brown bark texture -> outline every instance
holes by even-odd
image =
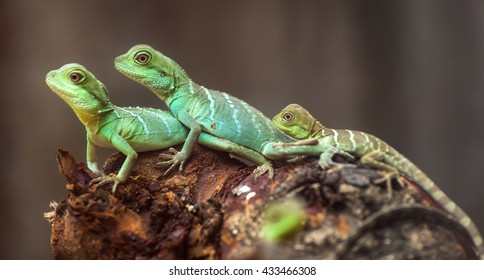
[[[386,184],[373,184],[382,174],[336,155],[334,160],[351,163],[324,170],[319,167],[317,158],[310,157],[291,163],[275,163],[275,174],[271,180],[265,174],[256,180],[252,174],[254,167],[247,166],[224,153],[197,146],[182,172],[175,171],[165,177],[157,166],[159,151],[141,153],[127,182],[119,186],[114,195],[109,186],[89,185],[90,180],[96,177],[82,162],[78,162],[66,151],[58,149],[57,159],[60,171],[66,178],[67,199],[51,203],[52,211],[45,214],[52,227],[51,246],[54,258],[62,259],[334,259],[476,259],[471,238],[450,216],[439,210],[431,210],[439,207],[416,184],[404,178],[405,186],[392,182],[393,191],[390,198]],[[299,226],[290,234],[270,243],[265,237],[264,226],[269,220],[266,213],[273,203],[292,200],[302,201],[304,214]],[[116,173],[125,159],[124,155],[115,152],[104,164],[104,173]]]

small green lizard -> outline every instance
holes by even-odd
[[[284,149],[292,154],[301,154],[314,155],[321,154],[320,165],[324,168],[333,165],[332,156],[336,153],[341,153],[353,155],[361,158],[361,163],[388,172],[384,180],[390,180],[393,178],[399,178],[399,172],[404,174],[416,182],[439,204],[446,210],[457,218],[460,223],[467,229],[473,238],[474,243],[479,249],[483,257],[484,255],[483,240],[476,226],[467,214],[458,206],[426,175],[415,165],[409,160],[383,141],[376,137],[366,133],[357,131],[326,128],[319,122],[305,109],[301,106],[296,104],[290,104],[273,118],[273,124],[286,133],[297,139],[303,139],[314,138],[318,139],[319,144],[315,146],[301,146],[297,147],[298,143],[279,143],[274,146],[286,146],[291,145],[293,149]]]
[[[171,165],[169,170],[180,164],[180,170],[182,170],[184,162],[188,159],[201,132],[203,131],[212,135],[217,139],[223,139],[228,140],[239,146],[255,151],[269,159],[283,159],[291,156],[273,152],[272,142],[295,142],[295,139],[285,134],[274,126],[269,119],[256,109],[245,102],[226,93],[208,89],[193,82],[181,67],[171,59],[147,45],[138,45],[131,48],[127,53],[116,58],[115,63],[116,69],[126,76],[147,87],[165,102],[175,117],[191,130],[181,151],[165,155],[167,165]],[[274,173],[270,161],[266,159],[254,172],[256,177],[268,171],[271,178]],[[308,140],[309,144],[315,144],[315,141]],[[244,159],[244,153],[240,153]],[[217,142],[211,143],[216,146]]]
[[[118,107],[112,104],[108,97],[108,93],[104,85],[90,72],[82,65],[71,63],[50,72],[46,75],[46,83],[53,91],[71,107],[86,128],[87,134],[87,145],[86,152],[88,168],[100,176],[91,182],[102,184],[113,183],[113,193],[120,182],[125,182],[137,158],[137,152],[151,151],[168,148],[184,142],[188,134],[187,128],[183,125],[167,111],[149,108]],[[201,133],[199,143],[210,148],[227,151],[233,154],[244,157],[255,163],[264,163],[266,159],[254,151],[240,147],[222,139],[215,139],[211,134]],[[126,159],[117,175],[104,175],[97,165],[96,146],[116,149],[126,155]]]

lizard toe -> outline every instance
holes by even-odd
[[[179,152],[174,149],[170,148],[169,152],[173,152],[176,153],[172,155],[168,154],[160,154],[159,158],[160,157],[170,158],[169,160],[160,162],[155,165],[159,166],[163,166],[161,167],[169,166],[169,167],[164,174],[164,176],[168,175],[175,167],[179,166],[180,173],[183,169],[183,167],[187,157],[185,153]]]
[[[269,162],[267,162],[257,167],[253,172],[255,179],[256,180],[261,176],[267,172],[270,180],[271,179],[272,179],[274,174],[274,170],[271,163]]]
[[[374,183],[379,185],[385,183],[387,190],[389,199],[390,198],[391,199],[393,195],[393,187],[392,182],[395,178],[398,183],[400,187],[405,187],[405,184],[403,180],[400,176],[398,172],[388,172],[380,171],[381,176],[383,177],[374,180]]]
[[[174,164],[171,164],[169,168],[164,172],[163,176],[166,176],[176,167],[177,163],[172,163]]]
[[[113,185],[112,190],[114,194],[116,190],[118,185],[120,184],[120,182],[116,175],[112,174],[108,175],[106,175],[95,178],[90,181],[90,185],[97,184],[96,188],[97,187],[100,187],[105,185],[113,183]]]
[[[114,194],[116,191],[119,184],[119,181],[115,181],[112,187],[112,193]]]

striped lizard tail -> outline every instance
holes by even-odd
[[[322,131],[323,136],[331,140],[332,144],[340,150],[352,153],[361,157],[361,162],[375,168],[397,173],[402,173],[420,185],[438,205],[440,205],[457,219],[469,232],[482,258],[484,258],[484,247],[482,237],[477,227],[466,213],[454,202],[425,174],[413,163],[389,145],[380,139],[372,135],[358,131],[346,130],[339,130],[324,128]]]
[[[456,217],[460,224],[464,226],[469,232],[478,250],[480,257],[484,258],[484,246],[482,237],[477,227],[468,215],[450,198],[425,174],[418,167],[405,157],[389,146],[388,147],[388,151],[385,155],[385,162],[395,167],[401,172],[419,184],[430,196],[433,200],[451,214]]]

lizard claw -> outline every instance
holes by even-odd
[[[262,175],[268,172],[268,175],[269,179],[272,179],[274,174],[274,170],[271,163],[269,162],[267,162],[257,167],[253,172],[256,181],[261,175]]]
[[[115,193],[118,185],[119,185],[120,182],[116,175],[110,174],[112,175],[105,175],[92,179],[89,184],[91,185],[93,184],[97,184],[97,188],[98,187],[108,184],[113,183],[112,190],[113,193]]]
[[[179,152],[175,149],[171,147],[170,149],[169,147],[168,153],[160,153],[158,157],[160,159],[166,159],[163,161],[161,161],[156,164],[158,166],[163,166],[161,167],[169,166],[169,167],[164,174],[164,176],[165,176],[171,172],[178,164],[180,173],[183,169],[183,166],[186,160],[186,156],[184,152]]]
[[[405,186],[405,184],[401,177],[400,177],[398,172],[388,172],[380,171],[382,172],[378,172],[383,176],[381,178],[374,180],[374,184],[379,184],[386,183],[387,190],[389,199],[391,199],[393,195],[393,191],[392,182],[393,179],[396,179],[399,185],[403,187]]]

